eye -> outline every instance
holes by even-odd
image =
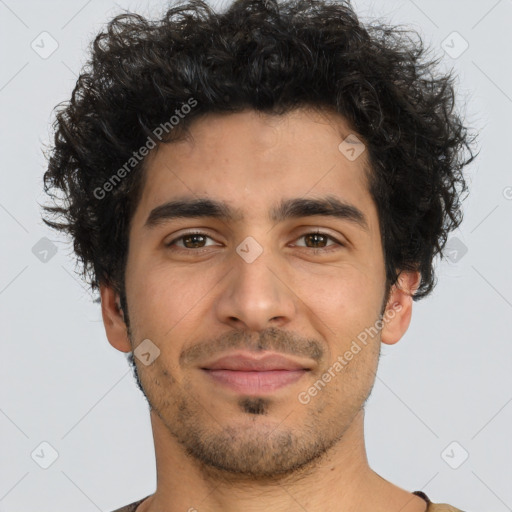
[[[337,249],[336,245],[339,246],[345,246],[332,236],[326,233],[319,231],[314,231],[316,232],[306,233],[300,236],[297,240],[304,239],[306,245],[297,245],[300,247],[304,247],[312,249],[316,249],[320,251],[329,251]],[[328,244],[328,241],[333,241],[334,243],[329,246],[321,244]],[[320,243],[321,247],[314,246]]]
[[[197,232],[192,232],[186,233],[180,236],[165,244],[166,247],[170,247],[175,246],[180,250],[191,252],[189,251],[196,249],[200,249],[209,246],[203,245],[207,239],[213,240],[210,236],[205,233],[196,231]]]

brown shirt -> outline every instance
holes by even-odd
[[[428,507],[426,512],[463,512],[461,510],[446,504],[438,504],[432,503],[428,497],[422,491],[417,491],[413,493],[422,498],[428,503]],[[114,511],[112,512],[136,512],[137,507],[146,499],[150,496],[148,496],[138,501]]]

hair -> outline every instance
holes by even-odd
[[[145,158],[135,158],[160,127],[157,146],[184,138],[192,122],[208,113],[233,113],[249,109],[279,116],[303,106],[329,110],[342,116],[365,143],[369,165],[369,190],[378,210],[386,270],[386,286],[396,283],[402,270],[420,271],[421,281],[413,296],[416,301],[430,293],[435,285],[434,256],[442,254],[449,233],[462,223],[461,203],[467,188],[462,169],[475,158],[472,148],[475,137],[469,133],[455,107],[455,79],[451,72],[438,71],[439,58],[432,59],[417,32],[377,21],[363,25],[348,2],[316,0],[237,0],[222,12],[215,12],[204,1],[194,0],[168,8],[162,19],[152,21],[131,12],[114,17],[92,43],[90,59],[85,63],[69,101],[57,105],[54,125],[54,143],[49,152],[48,168],[44,175],[44,189],[53,201],[44,207],[46,224],[71,236],[83,277],[94,289],[105,283],[119,291],[123,300],[129,224],[142,192]],[[179,122],[169,122],[173,115]]]

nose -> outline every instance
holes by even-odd
[[[253,331],[259,331],[272,327],[284,327],[292,320],[296,312],[297,297],[291,287],[290,278],[278,264],[271,254],[264,251],[257,259],[249,263],[237,255],[233,255],[234,262],[232,269],[227,275],[215,305],[217,319],[235,329]]]

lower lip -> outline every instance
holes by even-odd
[[[204,370],[214,381],[239,393],[250,394],[259,394],[272,392],[298,381],[308,370],[281,370],[259,371],[210,370]]]

